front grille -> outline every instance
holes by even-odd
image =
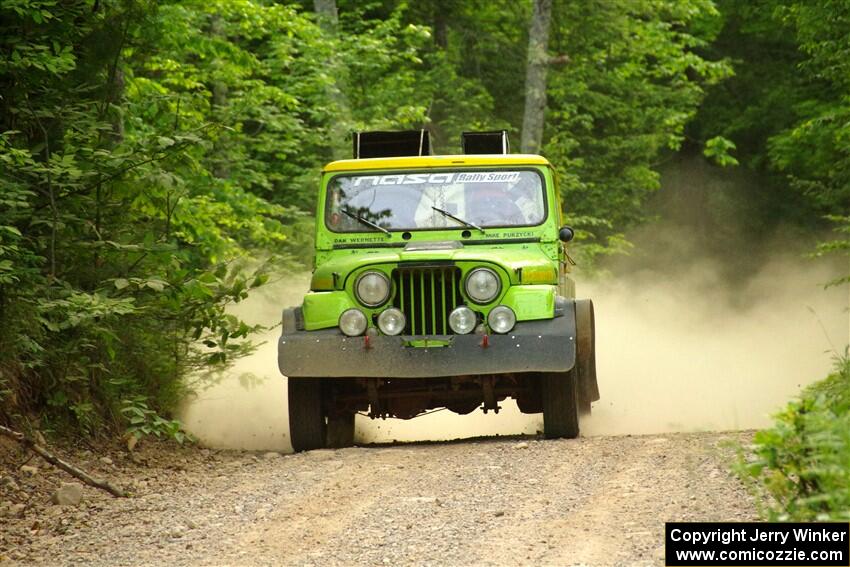
[[[404,313],[407,321],[404,334],[409,335],[441,335],[453,334],[448,322],[449,313],[462,302],[459,288],[461,279],[460,269],[454,266],[432,266],[400,267],[393,271],[392,278],[395,289],[393,305]]]

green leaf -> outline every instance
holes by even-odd
[[[736,145],[731,141],[721,136],[717,136],[706,141],[705,147],[703,151],[704,155],[709,158],[722,167],[739,165],[739,163],[729,152],[736,149]]]

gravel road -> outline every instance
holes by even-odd
[[[0,558],[23,564],[148,565],[642,565],[660,565],[663,560],[663,521],[668,520],[756,520],[753,499],[728,470],[736,444],[749,444],[751,433],[701,434],[588,438],[547,442],[533,438],[504,438],[316,451],[299,455],[260,454],[141,446],[133,458],[118,452],[105,463],[89,452],[76,455],[98,471],[132,487],[134,497],[118,500],[86,486],[84,502],[78,508],[45,503],[45,489],[69,479],[39,462],[36,475],[6,475],[5,486],[16,483],[16,493],[0,493],[0,551]],[[16,499],[24,499],[26,508],[9,511]]]

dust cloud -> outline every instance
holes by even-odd
[[[717,266],[709,262],[697,262],[681,273],[668,275],[649,270],[587,286],[587,294],[594,299],[597,316],[597,364],[602,399],[593,406],[593,415],[582,425],[584,435],[733,430],[759,428],[768,425],[769,417],[804,386],[826,375],[837,352],[842,351],[848,337],[847,301],[846,288],[823,289],[823,284],[837,276],[837,267],[827,264],[817,265],[791,254],[776,256],[745,282],[730,287]]]
[[[281,332],[278,325],[257,339],[261,344],[252,355],[237,361],[232,367],[212,381],[199,381],[195,393],[186,400],[179,412],[179,417],[187,430],[197,437],[202,445],[217,448],[290,452],[286,384],[277,367],[277,340]],[[309,274],[296,274],[284,278],[253,291],[248,299],[234,306],[231,312],[251,324],[260,324],[271,327],[279,323],[284,308],[301,304],[304,293],[309,289]]]
[[[577,275],[579,296],[594,299],[597,322],[597,368],[602,399],[593,405],[593,415],[581,423],[584,436],[748,429],[768,425],[769,417],[804,386],[826,375],[836,352],[842,350],[848,339],[847,288],[823,288],[823,284],[841,273],[841,266],[822,261],[817,263],[783,247],[782,251],[768,255],[752,273],[730,280],[722,262],[698,259],[691,253],[685,261],[653,267],[634,260],[591,282]],[[216,382],[197,392],[180,413],[185,426],[208,447],[290,451],[285,380],[278,374],[276,356],[277,327],[268,333],[257,353],[239,362]],[[533,434],[542,429],[542,416],[521,414],[511,400],[504,401],[498,415],[477,412],[463,417],[444,410],[410,420],[372,420],[358,415],[356,440],[361,443],[453,439],[483,436]],[[250,322],[275,325],[283,307],[298,304],[309,284],[307,275],[290,277],[255,293],[235,311]],[[635,244],[657,250],[663,249],[659,243],[641,242],[639,235]]]

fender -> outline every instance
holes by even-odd
[[[577,366],[579,378],[580,398],[588,403],[601,399],[597,379],[595,355],[595,317],[593,303],[590,299],[574,300],[577,335]]]

